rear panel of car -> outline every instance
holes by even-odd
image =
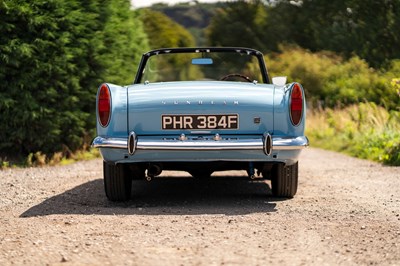
[[[274,124],[273,117],[274,103],[273,86],[265,85],[258,85],[251,83],[225,82],[170,82],[142,85],[136,85],[128,87],[128,129],[135,132],[138,136],[143,135],[160,135],[193,134],[262,134],[268,131],[272,132]]]

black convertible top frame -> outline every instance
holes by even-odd
[[[268,72],[266,67],[263,55],[260,51],[254,49],[241,47],[193,47],[189,48],[188,46],[184,48],[165,48],[153,50],[143,54],[138,68],[137,74],[134,81],[134,84],[139,84],[143,74],[144,68],[149,58],[154,55],[172,53],[194,53],[217,52],[224,52],[239,53],[243,53],[256,56],[258,60],[262,74],[264,84],[265,83],[270,83]]]

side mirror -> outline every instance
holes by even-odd
[[[277,77],[273,77],[272,79],[272,83],[277,86],[282,86],[286,85],[287,79],[287,77],[285,76],[281,76]]]

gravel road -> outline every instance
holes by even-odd
[[[219,179],[199,180],[181,177],[190,175],[164,171],[163,177],[174,176],[174,178],[160,178],[153,181],[134,181],[132,200],[126,203],[112,203],[107,201],[103,191],[102,170],[102,160],[85,161],[65,166],[0,170],[0,265],[83,265],[105,265],[290,265],[400,265],[400,167],[389,167],[331,152],[311,148],[303,151],[300,162],[299,191],[293,199],[287,200],[272,197],[268,181],[249,181],[245,176],[245,172],[218,172]]]

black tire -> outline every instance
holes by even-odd
[[[105,189],[105,193],[107,197],[110,201],[126,201],[130,199],[131,193],[132,183],[132,179],[130,175],[128,175],[125,165],[121,164],[109,164],[103,161],[104,185]]]
[[[278,164],[273,167],[271,179],[272,192],[274,196],[281,197],[292,198],[296,194],[298,185],[298,161],[294,164],[289,166],[284,166],[284,164]]]

